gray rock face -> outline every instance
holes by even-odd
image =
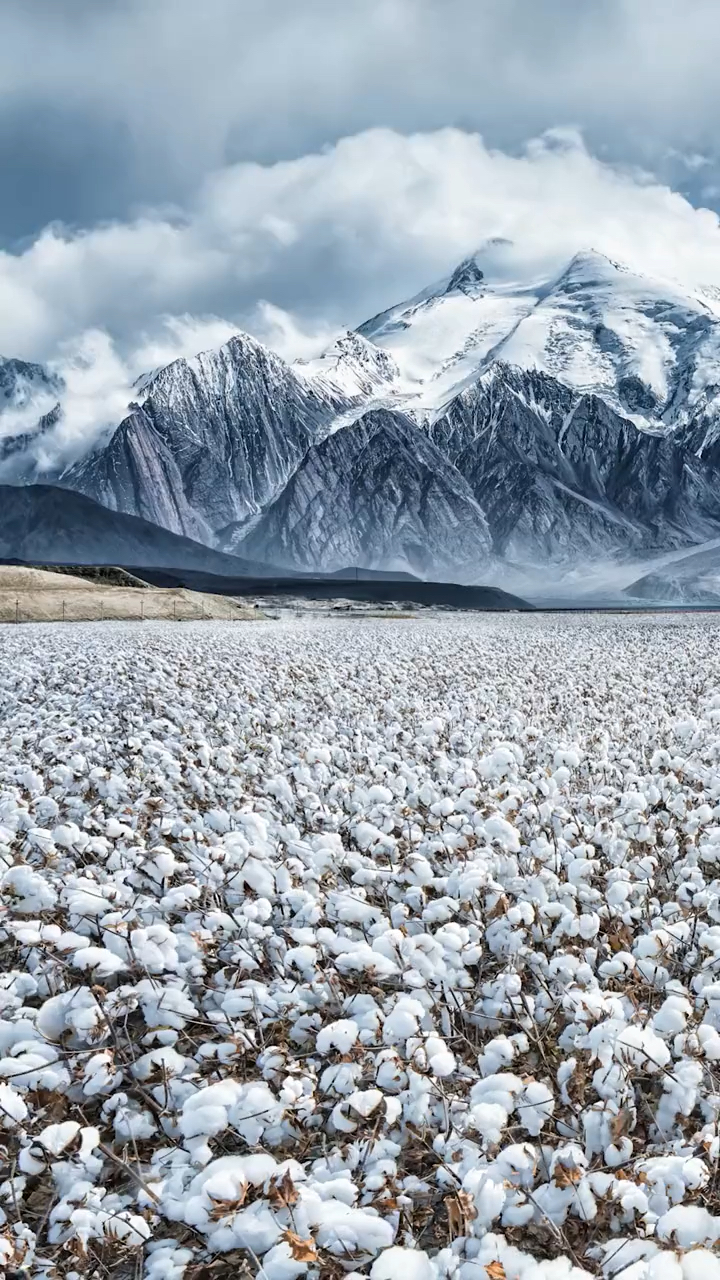
[[[120,426],[106,447],[84,459],[61,477],[62,485],[86,493],[109,507],[148,518],[173,531],[211,542],[216,529],[243,523],[262,510],[280,492],[320,430],[334,417],[335,406],[329,393],[321,394],[301,380],[281,359],[250,338],[239,335],[216,352],[205,353],[192,360],[178,360],[152,377],[143,387],[143,401]]]
[[[635,549],[682,546],[716,536],[720,529],[720,446],[715,445],[699,455],[692,432],[682,431],[661,435],[639,430],[596,395],[579,395],[548,375],[497,365],[476,384],[456,397],[428,429],[432,440],[467,481],[486,516],[497,555],[514,560],[547,560]]]
[[[292,478],[240,546],[244,555],[269,559],[294,569],[311,570],[321,565],[329,572],[348,564],[416,571],[422,574],[457,573],[459,580],[478,579],[490,555],[490,537],[484,515],[467,484],[420,427],[402,413],[381,410],[366,414],[310,448]]]

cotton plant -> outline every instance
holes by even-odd
[[[367,1275],[373,1280],[581,1280],[590,1274],[630,1280],[720,1280],[720,878],[720,697],[715,620],[450,617],[413,623],[268,623],[246,632],[221,625],[8,628],[0,687],[6,730],[0,743],[0,1269],[30,1276],[90,1276],[104,1270],[161,1280],[244,1273],[276,1280]]]

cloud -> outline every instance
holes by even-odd
[[[106,329],[124,356],[149,342],[158,330],[176,346],[182,331],[195,341],[190,320],[167,322],[167,316],[215,316],[231,327],[267,329],[272,310],[258,311],[259,301],[293,314],[305,332],[351,325],[450,271],[460,258],[491,237],[508,237],[518,246],[516,267],[524,272],[552,273],[577,249],[591,246],[652,273],[720,285],[720,237],[717,214],[693,207],[686,199],[638,170],[614,166],[592,155],[574,130],[555,130],[529,143],[518,156],[488,147],[479,136],[453,128],[407,137],[389,130],[375,130],[347,138],[321,152],[264,166],[249,162],[226,167],[208,176],[185,211],[148,213],[138,219],[74,231],[52,225],[20,253],[0,252],[0,351],[31,358],[49,358],[61,343],[89,329]],[[285,354],[289,354],[288,331],[274,324]]]
[[[141,206],[170,201],[185,205],[207,173],[235,161],[297,158],[372,128],[385,127],[402,133],[429,132],[449,124],[482,133],[491,145],[513,150],[527,137],[569,120],[583,129],[593,149],[618,161],[646,163],[659,171],[679,174],[678,154],[704,155],[716,166],[718,151],[714,127],[720,108],[720,11],[715,0],[501,0],[316,0],[301,6],[294,0],[152,0],[3,0],[0,46],[0,164],[5,186],[2,210],[7,236],[33,234],[55,217],[85,226],[101,218],[127,217]],[[696,190],[704,175],[683,174]]]
[[[60,403],[62,412],[56,424],[37,432],[29,453],[41,473],[55,474],[87,452],[90,447],[102,443],[127,414],[129,404],[138,398],[137,380],[143,375],[178,359],[191,357],[199,351],[219,347],[238,331],[236,326],[216,317],[164,316],[151,336],[145,333],[136,346],[127,346],[123,354],[107,331],[89,328],[76,337],[63,340],[46,366],[61,389],[56,393],[41,388],[23,387],[20,401],[0,413],[0,439],[33,430],[41,417]],[[12,457],[8,465],[12,471]]]
[[[254,312],[247,317],[246,329],[289,362],[295,360],[308,360],[320,355],[340,336],[342,329],[322,321],[304,322],[291,313],[266,301],[261,301]]]

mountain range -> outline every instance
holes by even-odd
[[[537,590],[598,566],[627,566],[626,578],[669,553],[696,551],[720,537],[720,292],[648,278],[593,251],[577,255],[554,278],[518,281],[496,267],[503,248],[494,245],[459,264],[446,278],[343,335],[320,358],[289,364],[248,335],[237,335],[218,350],[179,360],[141,379],[126,418],[95,449],[62,471],[39,470],[37,436],[53,431],[62,413],[62,386],[42,367],[0,360],[0,478],[14,484],[47,482],[219,553],[296,572],[332,572],[348,564],[470,583],[494,581]]]

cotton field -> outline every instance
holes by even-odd
[[[634,1280],[719,1280],[720,1216],[720,618],[450,617],[433,620],[4,627],[0,639],[0,1267],[7,1277],[145,1277],[149,1280],[369,1276],[374,1280],[582,1280],[587,1274]]]

